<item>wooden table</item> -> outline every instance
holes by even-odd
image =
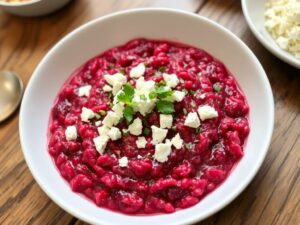
[[[254,37],[247,26],[241,10],[241,4],[236,0],[115,0],[77,0],[58,12],[48,16],[37,18],[23,18],[10,15],[0,10],[0,67],[14,71],[20,74],[26,85],[33,71],[46,52],[62,37],[85,22],[112,12],[132,8],[158,6],[182,9],[196,13],[216,21],[229,29],[242,39],[255,53],[266,71],[273,90],[276,106],[276,117],[275,128],[271,145],[267,156],[262,167],[253,181],[239,197],[223,210],[199,224],[203,225],[214,224],[222,225],[237,224],[276,224],[293,225],[300,224],[300,83],[300,71],[289,66],[271,55]],[[15,225],[24,224],[85,224],[64,211],[51,201],[43,192],[34,180],[26,165],[21,150],[18,131],[18,113],[15,113],[10,119],[0,125],[0,224],[11,224]]]

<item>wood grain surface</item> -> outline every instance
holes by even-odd
[[[6,69],[13,70],[19,74],[26,85],[33,71],[46,52],[59,40],[65,35],[82,24],[90,20],[109,13],[125,9],[141,7],[168,7],[181,9],[196,13],[216,21],[229,29],[242,39],[253,51],[261,62],[271,83],[276,105],[276,119],[272,142],[267,157],[257,175],[251,183],[241,195],[223,210],[198,224],[205,225],[213,224],[218,225],[252,224],[269,225],[296,225],[300,224],[300,87],[300,71],[293,68],[282,62],[269,53],[254,37],[247,26],[241,10],[241,6],[238,0],[119,0],[74,0],[72,3],[55,13],[47,16],[35,18],[22,18],[5,13],[0,8],[0,69]],[[24,224],[85,224],[55,205],[43,192],[34,180],[26,165],[21,150],[18,131],[18,111],[8,120],[0,125],[0,224],[11,224],[15,225]]]

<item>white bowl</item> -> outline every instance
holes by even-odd
[[[32,0],[27,2],[19,3],[12,3],[4,2],[0,1],[0,7],[4,9],[4,10],[13,14],[19,15],[22,16],[38,16],[47,14],[51,13],[67,4],[67,3],[71,1],[72,0]]]
[[[300,59],[298,59],[294,56],[288,52],[283,50],[279,47],[271,36],[265,28],[264,24],[265,19],[264,21],[265,3],[270,0],[242,0],[242,7],[244,15],[249,26],[252,32],[265,48],[267,48],[269,51],[280,59],[289,64],[299,69],[300,69]]]
[[[243,42],[223,27],[207,19],[194,14],[176,10],[158,9],[139,9],[115,13],[92,21],[75,30],[60,41],[44,58],[38,66],[32,76],[24,96],[21,108],[19,125],[21,143],[26,161],[35,179],[48,196],[60,206],[73,215],[92,224],[152,225],[157,224],[171,225],[192,223],[203,219],[218,211],[232,201],[247,186],[259,169],[267,152],[273,130],[274,110],[273,98],[269,82],[263,69],[256,57]],[[92,57],[112,47],[117,46],[137,37],[142,37],[154,39],[166,39],[184,43],[204,49],[225,63],[229,69],[235,76],[245,93],[250,106],[250,118],[251,132],[245,150],[244,156],[227,180],[216,190],[205,198],[196,206],[170,214],[164,214],[153,216],[131,216],[113,212],[96,206],[95,204],[76,193],[72,192],[69,186],[59,174],[47,150],[47,139],[46,135],[50,110],[56,95],[64,82],[75,69]]]

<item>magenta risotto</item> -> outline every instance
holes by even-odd
[[[81,193],[101,207],[125,213],[136,214],[172,213],[176,210],[194,206],[223,182],[244,154],[243,149],[250,129],[248,120],[249,108],[247,101],[237,82],[223,64],[204,51],[196,48],[171,42],[136,39],[122,46],[113,48],[90,60],[76,71],[63,86],[57,96],[50,115],[48,149],[60,173],[70,184],[73,191]]]

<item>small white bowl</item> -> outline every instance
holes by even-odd
[[[71,1],[72,0],[31,0],[26,2],[18,3],[14,3],[4,2],[0,1],[0,7],[4,9],[6,11],[16,15],[25,16],[39,16],[51,13],[57,10],[65,5]]]
[[[244,15],[249,26],[252,32],[265,48],[266,48],[273,54],[285,62],[299,69],[300,69],[300,59],[298,59],[294,56],[288,52],[283,50],[279,47],[271,36],[265,28],[264,23],[265,25],[264,15],[265,9],[265,5],[268,0],[242,0],[242,7]]]
[[[194,223],[211,215],[225,206],[240,194],[254,177],[261,165],[267,153],[273,130],[274,112],[273,95],[266,75],[260,63],[248,47],[239,39],[223,27],[207,19],[191,13],[176,10],[164,9],[137,9],[108,15],[85,24],[68,35],[52,48],[40,63],[33,74],[27,87],[21,107],[19,128],[21,144],[26,161],[35,179],[48,196],[60,206],[73,215],[83,220],[93,224],[111,225],[115,224],[130,225],[147,225],[160,224],[169,225]],[[235,76],[246,95],[250,108],[250,121],[251,131],[245,149],[245,154],[226,181],[212,193],[206,197],[198,204],[193,207],[170,214],[165,214],[146,216],[131,216],[118,213],[97,207],[94,203],[76,193],[72,192],[69,185],[60,175],[47,150],[47,131],[49,114],[56,95],[64,82],[75,69],[92,57],[110,48],[123,44],[132,39],[139,37],[170,40],[187,44],[204,49],[222,61]]]

